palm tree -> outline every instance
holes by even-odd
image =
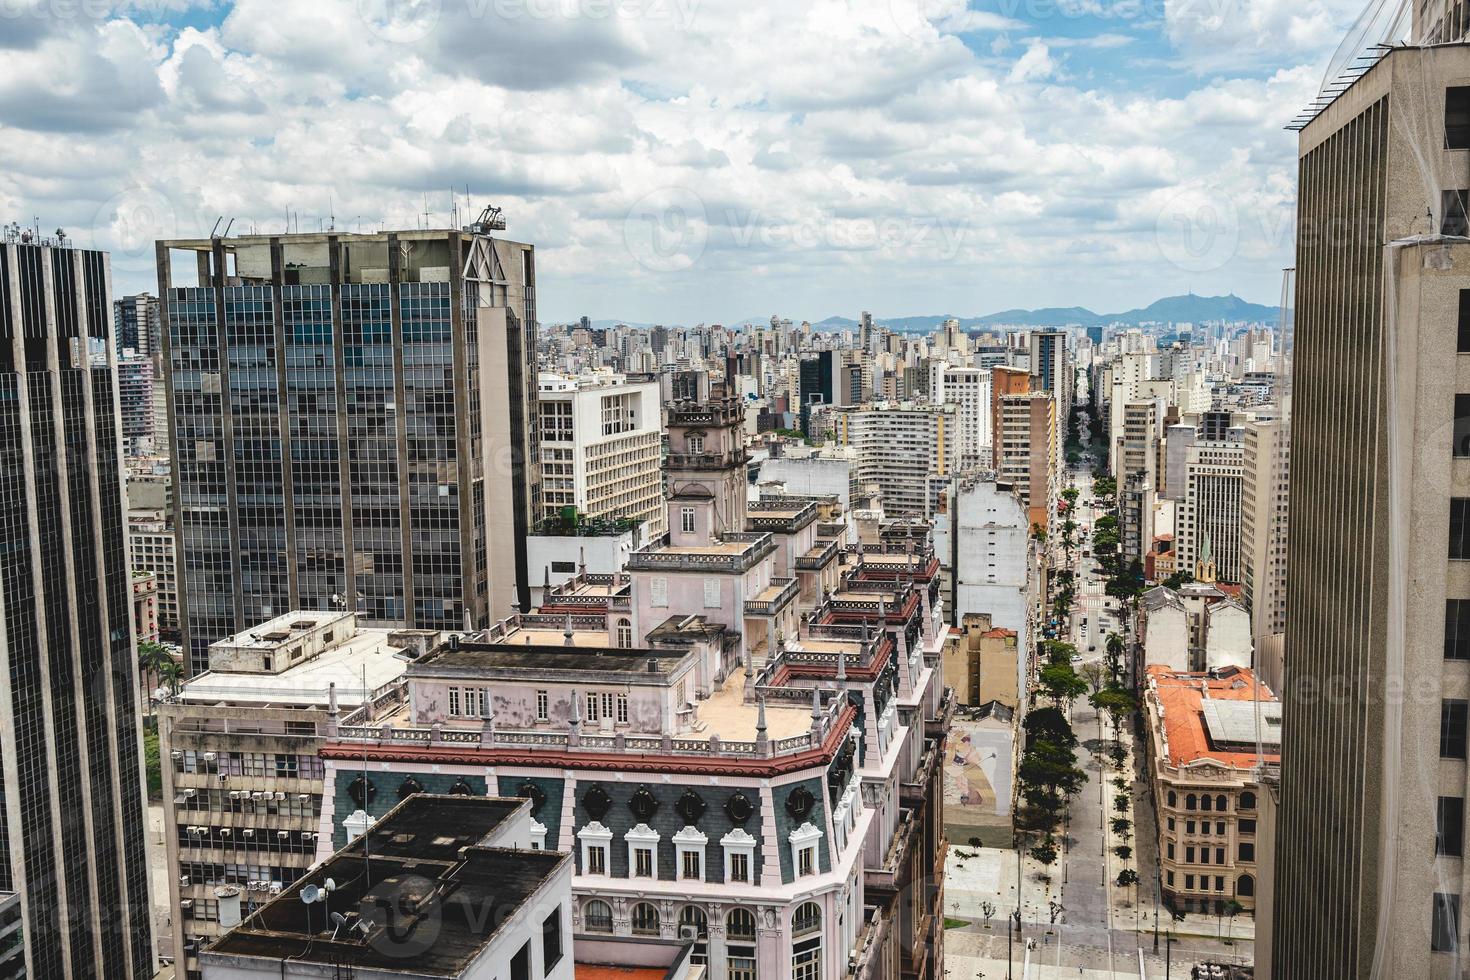
[[[177,693],[178,685],[183,675],[182,667],[173,657],[168,648],[157,642],[144,640],[138,643],[138,666],[148,693],[150,713],[154,702],[153,692],[155,688],[166,683],[172,693]]]

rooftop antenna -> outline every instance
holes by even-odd
[[[329,193],[329,220],[328,231],[335,231],[335,215],[332,197]]]
[[[424,223],[422,227],[426,230],[431,226],[432,212],[429,208],[427,193],[424,193],[424,209],[423,213]]]

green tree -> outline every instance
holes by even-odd
[[[1031,856],[1046,867],[1057,861],[1058,849],[1050,837],[1049,837],[1030,850]]]
[[[1071,749],[1076,747],[1077,739],[1073,730],[1064,713],[1055,707],[1043,706],[1034,709],[1027,713],[1022,726],[1028,737],[1028,741],[1042,740]]]
[[[1077,675],[1070,663],[1051,663],[1041,669],[1039,682],[1042,690],[1059,708],[1064,702],[1068,705],[1077,698],[1087,694],[1087,683]]]
[[[1116,880],[1116,884],[1121,887],[1136,885],[1139,880],[1137,872],[1132,869],[1125,868],[1119,874]]]
[[[1135,699],[1128,691],[1116,686],[1110,686],[1090,696],[1089,701],[1093,707],[1110,715],[1114,723],[1115,738],[1121,729],[1123,717],[1134,710],[1136,703]]]

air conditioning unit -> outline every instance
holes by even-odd
[[[283,791],[276,791],[274,794],[274,798],[279,801],[282,801],[286,799],[286,793]]]
[[[189,899],[180,900],[180,910],[187,911],[193,908],[193,900]]]
[[[219,831],[219,835],[222,837],[232,837],[232,830],[229,828],[221,828]]]
[[[253,829],[244,829],[242,832],[242,836],[248,838],[253,838],[255,833]]]
[[[180,877],[179,882],[181,887],[187,887],[191,884],[191,879],[189,875],[184,875]]]
[[[204,752],[204,758],[206,762],[213,762],[217,760],[217,754],[213,752]]]
[[[170,754],[171,758],[175,760],[183,759],[183,752],[180,750],[172,750]]]
[[[277,832],[277,837],[280,839],[285,839],[289,837],[289,832],[282,830]]]

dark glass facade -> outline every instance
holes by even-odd
[[[0,889],[25,888],[22,931],[29,975],[35,977],[150,977],[153,960],[144,845],[143,804],[129,577],[123,522],[117,384],[113,362],[107,260],[104,253],[7,242],[0,249],[0,570],[9,697],[0,708],[4,804],[0,809]]]
[[[524,424],[526,399],[536,397],[524,357],[535,350],[533,326],[512,315],[503,336],[480,338],[476,313],[480,304],[534,311],[530,288],[505,289],[533,270],[530,247],[495,242],[523,260],[512,277],[492,268],[483,284],[460,276],[477,238],[444,231],[407,249],[397,236],[314,236],[311,255],[326,257],[320,269],[303,269],[290,259],[301,238],[257,239],[254,247],[271,254],[270,277],[231,277],[219,286],[173,288],[162,280],[177,481],[181,600],[192,674],[208,667],[208,644],[294,609],[356,608],[367,625],[457,630],[485,623],[492,611],[489,584],[497,576],[525,583],[523,545],[492,556],[485,546],[486,504],[515,509],[522,527],[535,493],[533,435]],[[482,390],[486,385],[509,420],[514,451],[503,461],[483,446]],[[482,343],[500,345],[494,360],[504,374],[482,378]],[[357,269],[372,248],[380,248],[385,268],[366,275]],[[447,264],[426,272],[404,256],[442,254]],[[485,480],[502,484],[487,495]]]

